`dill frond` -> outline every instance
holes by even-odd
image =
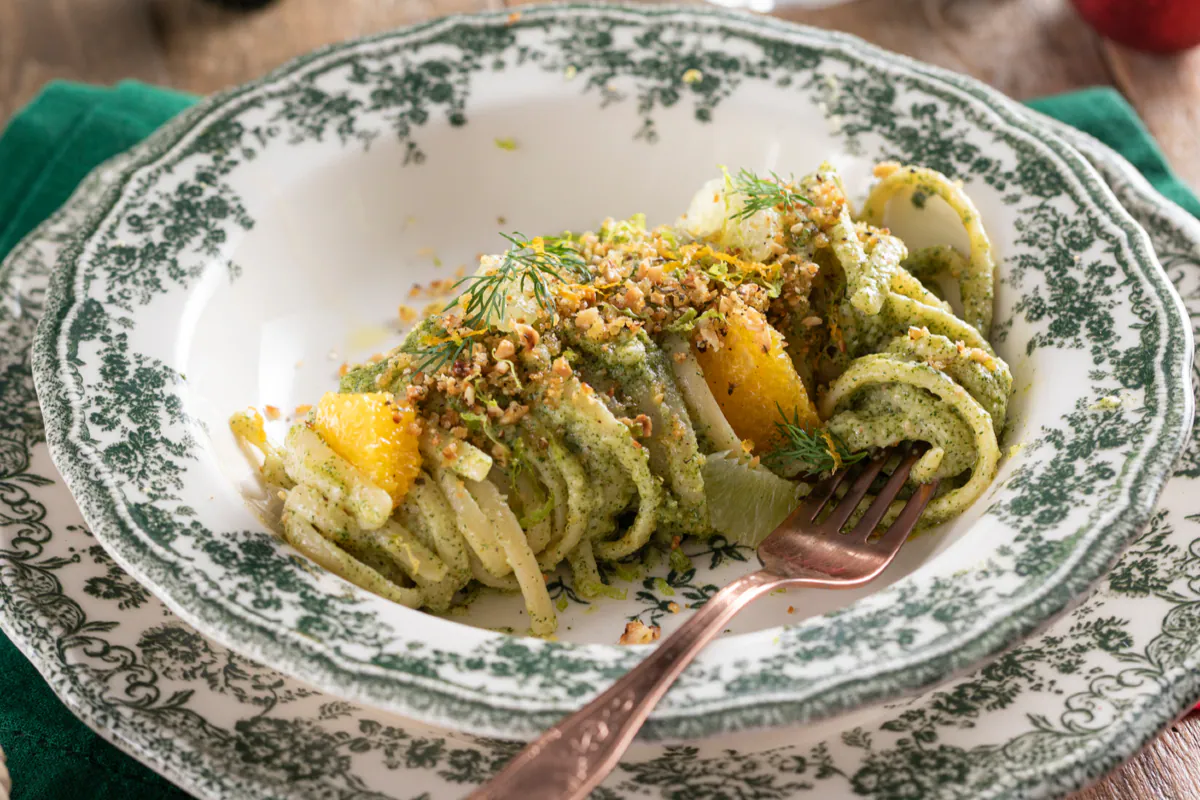
[[[468,339],[448,339],[420,347],[411,353],[417,358],[413,363],[413,373],[422,372],[430,375],[446,365],[454,363],[465,350],[467,345]]]
[[[454,288],[465,287],[462,296],[447,306],[447,310],[461,304],[461,297],[466,297],[467,301],[463,314],[463,325],[473,329],[489,327],[505,314],[507,293],[515,288],[522,293],[531,293],[538,305],[548,313],[554,312],[554,299],[550,290],[550,277],[564,283],[569,278],[584,280],[590,277],[584,259],[567,239],[536,237],[527,240],[521,233],[501,234],[512,246],[504,255],[498,267],[490,274],[469,276],[459,279]]]
[[[585,261],[567,238],[534,237],[527,240],[522,233],[501,234],[511,245],[494,271],[488,274],[467,276],[456,281],[454,288],[462,288],[462,293],[446,306],[444,311],[461,306],[463,310],[461,325],[476,334],[484,332],[496,324],[506,313],[508,293],[514,291],[531,294],[538,306],[548,313],[554,313],[555,303],[551,288],[551,278],[564,283],[567,279],[586,280],[590,277]],[[447,364],[454,363],[467,347],[467,334],[434,341],[416,351],[415,371],[434,372]]]
[[[865,451],[851,452],[846,444],[837,436],[826,430],[820,430],[810,433],[801,425],[798,412],[794,413],[793,419],[789,421],[783,409],[777,405],[782,420],[775,423],[779,441],[773,451],[764,456],[764,461],[770,464],[790,468],[798,467],[807,475],[829,474],[863,459],[868,455]]]
[[[792,184],[772,171],[769,179],[761,177],[743,167],[733,179],[734,189],[746,197],[745,205],[730,218],[745,220],[759,211],[780,206],[790,208],[800,204],[813,205],[812,201],[792,188]]]

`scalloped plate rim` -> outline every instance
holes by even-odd
[[[1077,596],[1100,576],[1131,533],[1148,518],[1176,453],[1182,448],[1192,399],[1185,393],[1181,402],[1163,411],[1165,435],[1141,450],[1138,469],[1147,479],[1125,492],[1126,506],[1091,533],[1099,539],[1103,532],[1107,550],[1075,553],[1061,581],[1034,594],[1019,608],[1005,607],[1000,625],[971,631],[936,653],[925,652],[902,663],[897,661],[809,695],[727,697],[699,708],[663,712],[654,716],[646,732],[650,737],[672,736],[680,721],[712,731],[728,731],[755,726],[755,710],[771,705],[777,717],[798,722],[873,700],[870,691],[857,691],[858,686],[901,673],[908,693],[951,676],[946,664],[968,651],[972,663],[995,654],[1067,607],[1069,599],[1057,595]],[[752,29],[812,36],[813,46],[839,48],[869,62],[908,69],[992,106],[1010,128],[1022,129],[1022,123],[1014,118],[1015,104],[971,80],[882,51],[855,38],[711,9],[647,8],[574,4],[530,9],[527,14],[551,17],[577,10],[607,14],[630,14],[640,17],[697,16]],[[279,665],[282,659],[266,651],[277,648],[272,630],[240,618],[226,630],[177,598],[113,541],[122,524],[109,515],[119,492],[103,487],[67,463],[63,473],[97,533],[124,567],[154,588],[175,612],[222,642]],[[329,688],[337,679],[339,695],[366,701],[422,719],[443,723],[456,708],[509,714],[522,710],[522,700],[501,701],[477,691],[469,698],[461,687],[389,673],[382,681],[397,681],[424,694],[434,695],[450,709],[432,717],[410,697],[381,699],[360,666],[335,664],[326,655],[311,651],[299,657],[311,670],[289,663],[286,668]],[[55,274],[47,303],[46,323],[38,326],[34,353],[35,379],[49,425],[48,436],[57,465],[81,455],[65,432],[71,415],[57,371],[58,327],[72,308],[74,274],[64,267]],[[465,21],[497,19],[511,10],[486,14],[459,15],[317,51],[285,65],[264,78],[209,99],[169,124],[165,130],[131,151],[135,164],[124,171],[118,183],[123,188],[142,167],[155,163],[163,154],[152,152],[156,145],[170,141],[165,153],[234,97],[287,75],[325,55],[394,37],[407,37]],[[1161,293],[1174,294],[1148,246],[1146,235],[1129,218],[1090,167],[1062,141],[1048,136],[1045,143],[1075,171],[1074,178],[1099,210],[1131,237],[1131,255]],[[557,713],[575,706],[560,705],[502,724],[477,724],[463,729],[500,735],[529,736]],[[1039,623],[1011,623],[1012,616],[1036,607]],[[1176,380],[1190,369],[1190,349],[1172,366]],[[93,220],[99,224],[125,194],[121,190]],[[254,628],[268,641],[238,635]],[[1191,328],[1181,326],[1186,340]]]
[[[78,704],[70,687],[53,681],[62,674],[40,659],[32,641],[13,639],[14,643],[51,683],[53,689],[85,722],[102,736],[154,769],[172,774],[180,784],[194,790],[203,789],[198,781],[189,779],[188,773],[163,764],[151,754],[152,750],[124,740],[112,729],[97,724],[84,705]],[[1109,148],[1084,134],[1073,132],[1079,141],[1094,148],[1112,166],[1124,172],[1127,179],[1138,189],[1147,203],[1156,203],[1183,228],[1189,229],[1193,239],[1200,242],[1200,224],[1179,207],[1154,192],[1142,176]],[[1119,753],[1110,753],[1101,766],[1104,771],[1122,761],[1179,715],[1175,712],[1159,712],[1151,726],[1142,729],[1142,737]],[[57,212],[47,221],[42,223],[19,244],[0,267],[0,276],[12,271],[27,247],[44,234],[58,216]],[[1179,675],[1179,696],[1187,696],[1190,702],[1200,698],[1200,671],[1190,670]],[[0,613],[0,627],[12,637],[16,628],[6,615]],[[1059,786],[1059,790],[1065,793],[1084,785],[1077,776],[1066,788]],[[225,792],[204,792],[205,796],[218,797],[235,796]],[[1054,123],[1059,133],[1067,137],[1072,133],[1059,123]],[[1061,766],[1062,771],[1076,768],[1076,764],[1072,761]],[[1136,718],[1140,720],[1150,713],[1148,709]],[[1040,115],[1030,113],[1034,119],[1041,119]],[[820,724],[831,724],[836,721],[831,719]],[[68,206],[77,200],[73,195]],[[263,789],[268,790],[275,787],[264,785]],[[1165,689],[1159,696],[1167,696]]]

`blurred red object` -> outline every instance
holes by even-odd
[[[1200,0],[1073,0],[1074,5],[1087,22],[1104,36],[1134,49],[1158,53],[1173,53],[1200,45]]]

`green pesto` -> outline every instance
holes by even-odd
[[[305,429],[300,425],[295,425],[288,433],[284,458],[284,464],[288,477],[298,485],[310,484],[318,487],[325,496],[339,499],[352,514],[361,521],[374,521],[375,511],[362,495],[361,487],[351,480],[354,475],[350,466],[323,443],[318,447],[308,447],[301,443],[301,437]],[[381,524],[386,520],[385,516],[377,522]]]
[[[388,369],[388,363],[386,359],[377,363],[358,365],[351,369],[340,379],[338,391],[342,393],[367,393],[380,391],[378,380]]]
[[[927,281],[938,276],[945,275],[958,280],[966,269],[966,258],[950,245],[936,245],[913,251],[903,262],[903,267],[920,280]]]
[[[932,364],[907,359],[892,353],[884,352],[860,357],[832,384],[821,400],[821,412],[829,418],[828,426],[849,440],[867,433],[862,403],[867,403],[871,416],[898,417],[903,421],[900,429],[879,427],[878,433],[892,435],[909,432],[903,439],[931,442],[935,447],[923,456],[911,475],[919,483],[938,476],[948,477],[961,464],[968,440],[976,453],[969,466],[969,478],[963,483],[945,482],[922,516],[922,525],[933,525],[957,515],[978,498],[995,477],[1000,455],[995,427],[991,415],[965,388]],[[959,421],[966,427],[958,431]],[[958,470],[964,478],[967,470]]]
[[[907,254],[907,249],[901,240],[891,236],[879,235],[868,251],[865,263],[858,272],[857,288],[854,282],[849,284],[852,305],[858,310],[871,314],[878,313],[887,298],[893,277],[900,268],[900,264]]]
[[[937,196],[944,200],[958,216],[970,239],[971,253],[957,269],[956,277],[959,281],[963,302],[963,314],[966,323],[975,328],[985,337],[989,335],[993,316],[995,267],[990,241],[980,222],[979,215],[969,197],[957,186],[940,174],[921,167],[903,167],[885,177],[872,191],[860,217],[871,225],[881,225],[888,201],[899,192],[908,190],[915,205],[923,208],[928,196]],[[943,249],[937,257],[945,258],[947,253]]]
[[[551,572],[564,555],[570,555],[585,538],[589,530],[589,519],[594,507],[593,496],[589,489],[586,471],[578,459],[570,453],[560,437],[546,428],[527,422],[526,429],[533,432],[530,437],[546,441],[546,454],[540,453],[536,441],[530,449],[530,458],[544,481],[549,483],[555,505],[555,538],[548,544],[538,561],[544,572]],[[589,544],[586,554],[577,555],[577,560],[594,563]]]
[[[386,391],[396,394],[402,394],[407,383],[401,371],[396,368],[392,357],[376,362],[352,366],[339,381],[339,392],[345,393]],[[407,333],[403,341],[393,352],[397,352],[415,355],[426,349],[426,341],[439,335],[435,319],[431,317],[422,320]]]
[[[956,476],[972,467],[977,458],[971,431],[957,414],[928,392],[906,384],[886,384],[866,387],[857,393],[852,408],[836,415],[827,426],[829,430],[843,439],[852,450],[891,447],[903,441],[924,441],[945,452],[935,475],[913,475],[916,481]]]
[[[579,462],[588,478],[590,506],[586,536],[590,539],[604,538],[617,529],[617,516],[629,509],[637,500],[637,488],[618,460],[604,442],[604,432],[599,430],[575,410],[565,403],[553,410],[546,407],[535,408],[533,415],[546,429],[558,431],[566,453]]]
[[[457,530],[453,513],[444,496],[434,485],[432,477],[423,471],[414,482],[400,509],[400,519],[410,530],[427,532],[428,536],[434,541],[436,550],[453,575],[464,578],[471,572],[466,542]]]
[[[886,352],[914,361],[919,361],[934,365],[966,389],[991,416],[994,428],[1001,432],[1006,424],[1007,409],[1012,387],[1012,375],[1006,364],[998,358],[992,358],[981,361],[974,358],[972,350],[960,350],[955,342],[944,336],[931,334],[914,337],[908,335],[897,337],[887,345]]]
[[[574,384],[558,403],[544,405],[543,409],[552,426],[567,433],[585,457],[599,462],[598,466],[607,462],[608,469],[589,470],[589,476],[602,481],[607,492],[609,478],[615,485],[618,474],[623,472],[634,486],[637,501],[635,519],[617,540],[593,538],[597,556],[608,560],[626,556],[640,548],[652,534],[656,518],[664,498],[660,480],[650,472],[648,450],[637,445],[629,429],[618,421],[584,385]],[[632,496],[625,503],[626,507],[634,500]],[[616,508],[620,510],[618,497]]]
[[[660,511],[660,524],[680,534],[701,534],[709,530],[704,483],[700,469],[703,463],[693,424],[665,353],[643,333],[626,335],[617,341],[602,344],[583,336],[574,336],[572,343],[584,356],[584,366],[591,379],[600,379],[593,386],[610,386],[623,397],[627,397],[635,412],[646,415],[651,424],[651,435],[643,442],[648,450],[651,472],[660,479],[669,492]]]

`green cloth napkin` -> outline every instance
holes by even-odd
[[[1089,134],[1119,153],[1141,172],[1159,192],[1195,216],[1200,217],[1200,201],[1187,185],[1174,174],[1156,143],[1136,113],[1116,90],[1108,87],[1098,87],[1032,100],[1026,104],[1032,108]]]
[[[78,183],[100,162],[134,145],[195,100],[191,96],[128,82],[109,88],[51,82],[31,104],[13,118],[0,138],[0,259],[32,229],[66,201]],[[190,796],[96,735],[72,715],[13,644],[0,633],[0,746],[5,752],[13,785],[12,800],[45,800],[70,797],[80,800],[185,800]]]
[[[69,197],[70,193],[95,165],[136,143],[194,101],[192,97],[127,81],[111,89],[57,82],[49,84],[31,104],[11,120],[0,140],[0,257]],[[189,796],[98,737],[71,715],[13,644],[0,633],[0,745],[6,753],[13,782],[13,800],[39,800],[62,797],[126,800],[185,798]],[[1200,218],[1200,202],[1174,174],[1131,107],[1112,89],[1092,89],[1034,101],[1031,107],[1090,133],[1128,158],[1162,193]]]

